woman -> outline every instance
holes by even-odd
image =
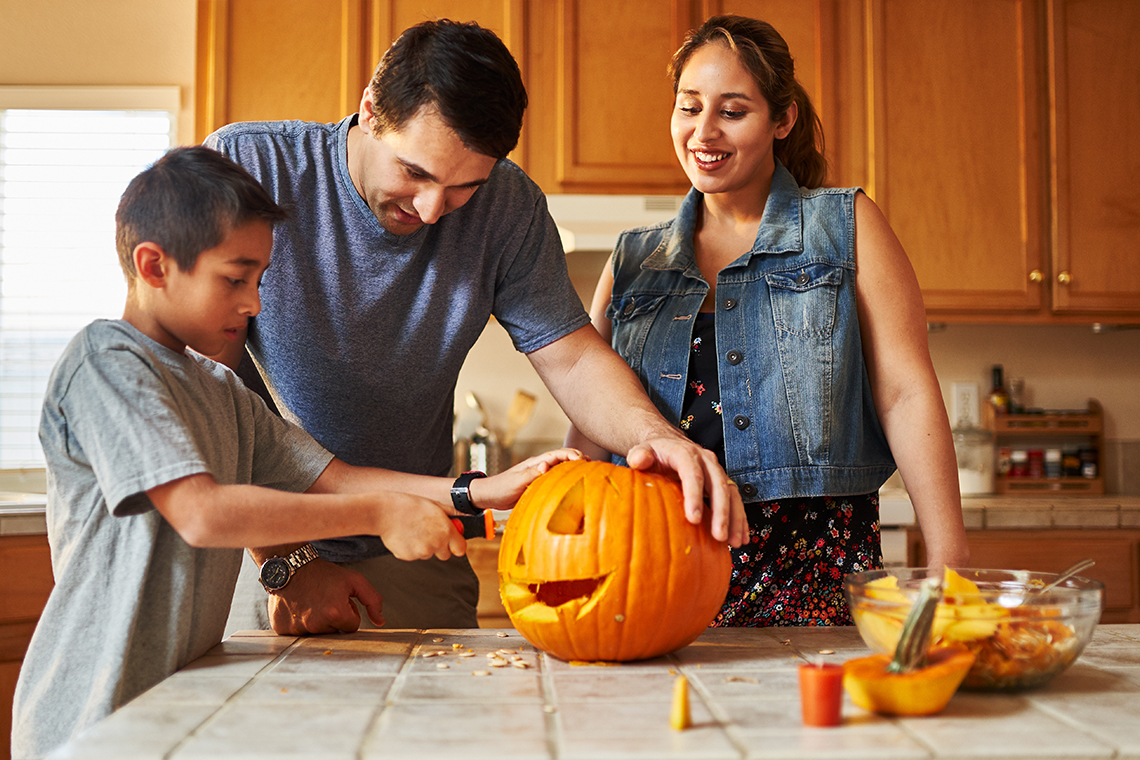
[[[656,405],[694,440],[715,451],[747,503],[750,537],[734,554],[734,574],[728,597],[714,625],[843,625],[852,623],[842,592],[843,574],[881,566],[877,490],[897,466],[909,488],[932,565],[966,565],[968,556],[949,424],[926,342],[925,316],[917,281],[903,249],[876,204],[856,189],[826,188],[821,124],[797,79],[786,43],[770,24],[737,16],[716,16],[690,34],[669,65],[676,97],[670,128],[678,158],[693,186],[674,221],[623,232],[598,286],[591,311],[594,324],[637,373]],[[571,428],[567,441],[597,458],[610,457]]]

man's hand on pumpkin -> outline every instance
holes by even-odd
[[[317,558],[296,571],[285,587],[269,595],[268,604],[269,620],[274,631],[282,635],[298,635],[357,631],[361,621],[358,609],[353,602],[354,596],[365,608],[375,626],[383,626],[382,597],[362,574]]]
[[[684,438],[667,437],[647,440],[631,448],[625,457],[630,468],[675,475],[680,480],[684,496],[686,517],[693,524],[701,523],[706,498],[711,510],[711,530],[713,537],[734,547],[742,546],[747,537],[747,519],[738,489],[720,466],[714,453]]]

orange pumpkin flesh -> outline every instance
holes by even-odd
[[[891,663],[892,655],[877,654],[847,661],[844,665],[844,687],[856,705],[870,711],[891,715],[910,716],[928,715],[938,713],[947,705],[975,661],[974,653],[959,645],[933,647],[927,652],[928,665],[909,672],[900,674],[887,673],[887,666]]]
[[[694,526],[685,519],[680,485],[668,478],[606,463],[582,461],[561,463],[533,482],[514,508],[504,533],[499,556],[500,593],[513,625],[533,645],[563,660],[624,661],[654,657],[686,645],[700,635],[722,606],[731,576],[731,557],[726,544],[713,539],[706,523]]]

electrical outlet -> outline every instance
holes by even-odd
[[[952,407],[951,424],[955,427],[980,427],[980,408],[979,404],[980,390],[978,383],[952,383]]]

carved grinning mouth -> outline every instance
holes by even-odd
[[[604,581],[606,577],[585,579],[552,581],[528,584],[527,588],[535,595],[538,603],[553,607],[560,606],[575,599],[584,598],[589,598]]]
[[[577,600],[581,602],[580,615],[593,606],[590,602],[596,599],[610,577],[609,572],[596,577],[550,580],[544,580],[515,576],[509,578],[509,591],[504,594],[505,601],[509,598],[508,607],[514,606],[516,610],[536,604],[549,608],[556,608]],[[566,492],[548,520],[546,527],[550,533],[564,535],[583,535],[585,531],[585,512],[584,483],[580,480]],[[520,548],[514,564],[517,570],[525,574],[527,562],[524,549]]]

